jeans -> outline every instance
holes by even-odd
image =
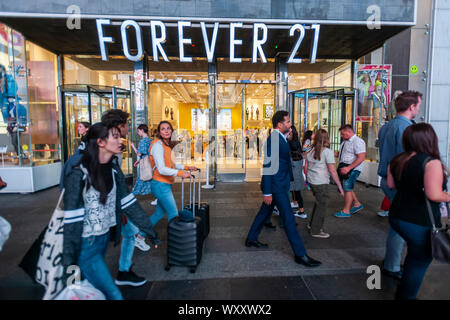
[[[122,226],[122,236],[121,251],[119,261],[119,271],[123,271],[128,272],[132,264],[132,259],[134,251],[135,243],[135,236],[140,230],[129,220],[128,220],[126,225]]]
[[[99,236],[91,236],[86,238],[82,238],[81,250],[79,259],[78,260],[78,264],[84,277],[96,288],[104,294],[107,300],[123,300],[121,292],[116,285],[105,262],[105,258],[109,243],[109,232]]]
[[[176,203],[172,191],[172,185],[154,180],[151,180],[151,186],[152,192],[158,201],[157,203],[156,210],[150,218],[153,227],[164,217],[165,213],[167,213],[169,221],[178,216],[178,211]]]
[[[404,239],[390,226],[386,243],[386,251],[384,261],[384,269],[393,272],[397,272],[401,270],[402,251],[405,243]],[[396,193],[396,189],[390,189],[387,184],[387,178],[382,177],[381,181],[380,186],[384,193],[391,203],[392,203]]]
[[[432,261],[431,234],[431,227],[427,227],[407,222],[403,220],[389,217],[389,221],[391,226],[406,240],[407,246],[407,254],[405,260],[403,276],[398,289],[397,298],[402,299],[415,299],[419,290],[426,272]]]
[[[329,184],[318,185],[314,185],[310,184],[311,189],[315,198],[315,202],[309,223],[311,227],[311,234],[319,234],[323,227],[325,221],[325,217],[327,214],[329,198]]]
[[[343,189],[343,190],[349,192],[349,191],[353,191],[354,187],[354,185],[361,172],[355,169],[351,171],[351,172],[348,179],[341,179],[340,178]]]

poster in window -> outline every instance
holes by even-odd
[[[264,120],[266,120],[271,119],[274,113],[274,109],[273,104],[264,104],[263,107],[264,116],[263,114]]]
[[[194,131],[204,131],[208,130],[209,126],[209,109],[191,109],[191,130]]]
[[[391,89],[392,69],[392,65],[383,65],[378,65],[360,64],[357,68],[358,107],[356,121],[369,122],[372,120],[373,112],[373,104],[379,105],[383,105],[385,110],[380,114],[387,115],[386,109],[391,100]]]

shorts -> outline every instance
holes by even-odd
[[[361,172],[356,170],[352,170],[348,179],[341,179],[341,183],[344,191],[353,191],[354,187],[354,185]]]

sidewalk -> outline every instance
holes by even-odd
[[[164,270],[166,253],[166,235],[167,219],[163,220],[155,227],[162,241],[162,245],[147,252],[136,249],[134,257],[134,272],[147,278],[149,282],[140,288],[120,287],[126,299],[230,300],[325,299],[367,299],[372,300],[393,299],[396,286],[396,280],[381,276],[381,290],[368,290],[366,282],[369,276],[366,272],[368,266],[380,264],[384,257],[385,245],[389,220],[377,216],[383,195],[380,189],[357,184],[356,193],[366,208],[348,219],[337,219],[331,215],[342,206],[343,200],[331,189],[330,206],[324,230],[332,235],[329,239],[314,239],[307,233],[306,220],[297,218],[298,228],[310,256],[321,261],[323,265],[312,270],[294,263],[293,254],[283,229],[279,229],[278,216],[271,218],[277,227],[275,231],[266,228],[262,231],[259,241],[269,243],[269,249],[246,248],[244,243],[248,230],[261,203],[262,198],[258,183],[218,184],[215,190],[202,190],[202,200],[210,203],[211,219],[211,231],[205,245],[202,261],[194,275],[187,268],[173,267],[168,272]],[[57,187],[31,194],[0,194],[0,214],[12,224],[12,235],[0,253],[0,299],[41,299],[42,287],[33,284],[26,274],[17,266],[26,251],[49,220],[59,194]],[[434,262],[428,271],[419,294],[418,299],[450,299],[450,267]],[[107,261],[114,277],[117,271],[120,248],[111,246],[107,256]],[[306,213],[312,212],[313,197],[310,191],[303,191]],[[140,203],[149,215],[156,209],[150,205],[151,196],[139,197]],[[180,200],[180,184],[175,184],[175,199]]]

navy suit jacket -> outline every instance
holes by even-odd
[[[278,131],[273,130],[266,142],[266,149],[261,182],[261,189],[264,194],[271,194],[276,193],[289,192],[290,187],[290,183],[293,179],[293,176],[291,163],[290,148],[288,144]],[[277,149],[276,142],[278,140],[278,147]],[[274,138],[275,143],[271,143]]]

